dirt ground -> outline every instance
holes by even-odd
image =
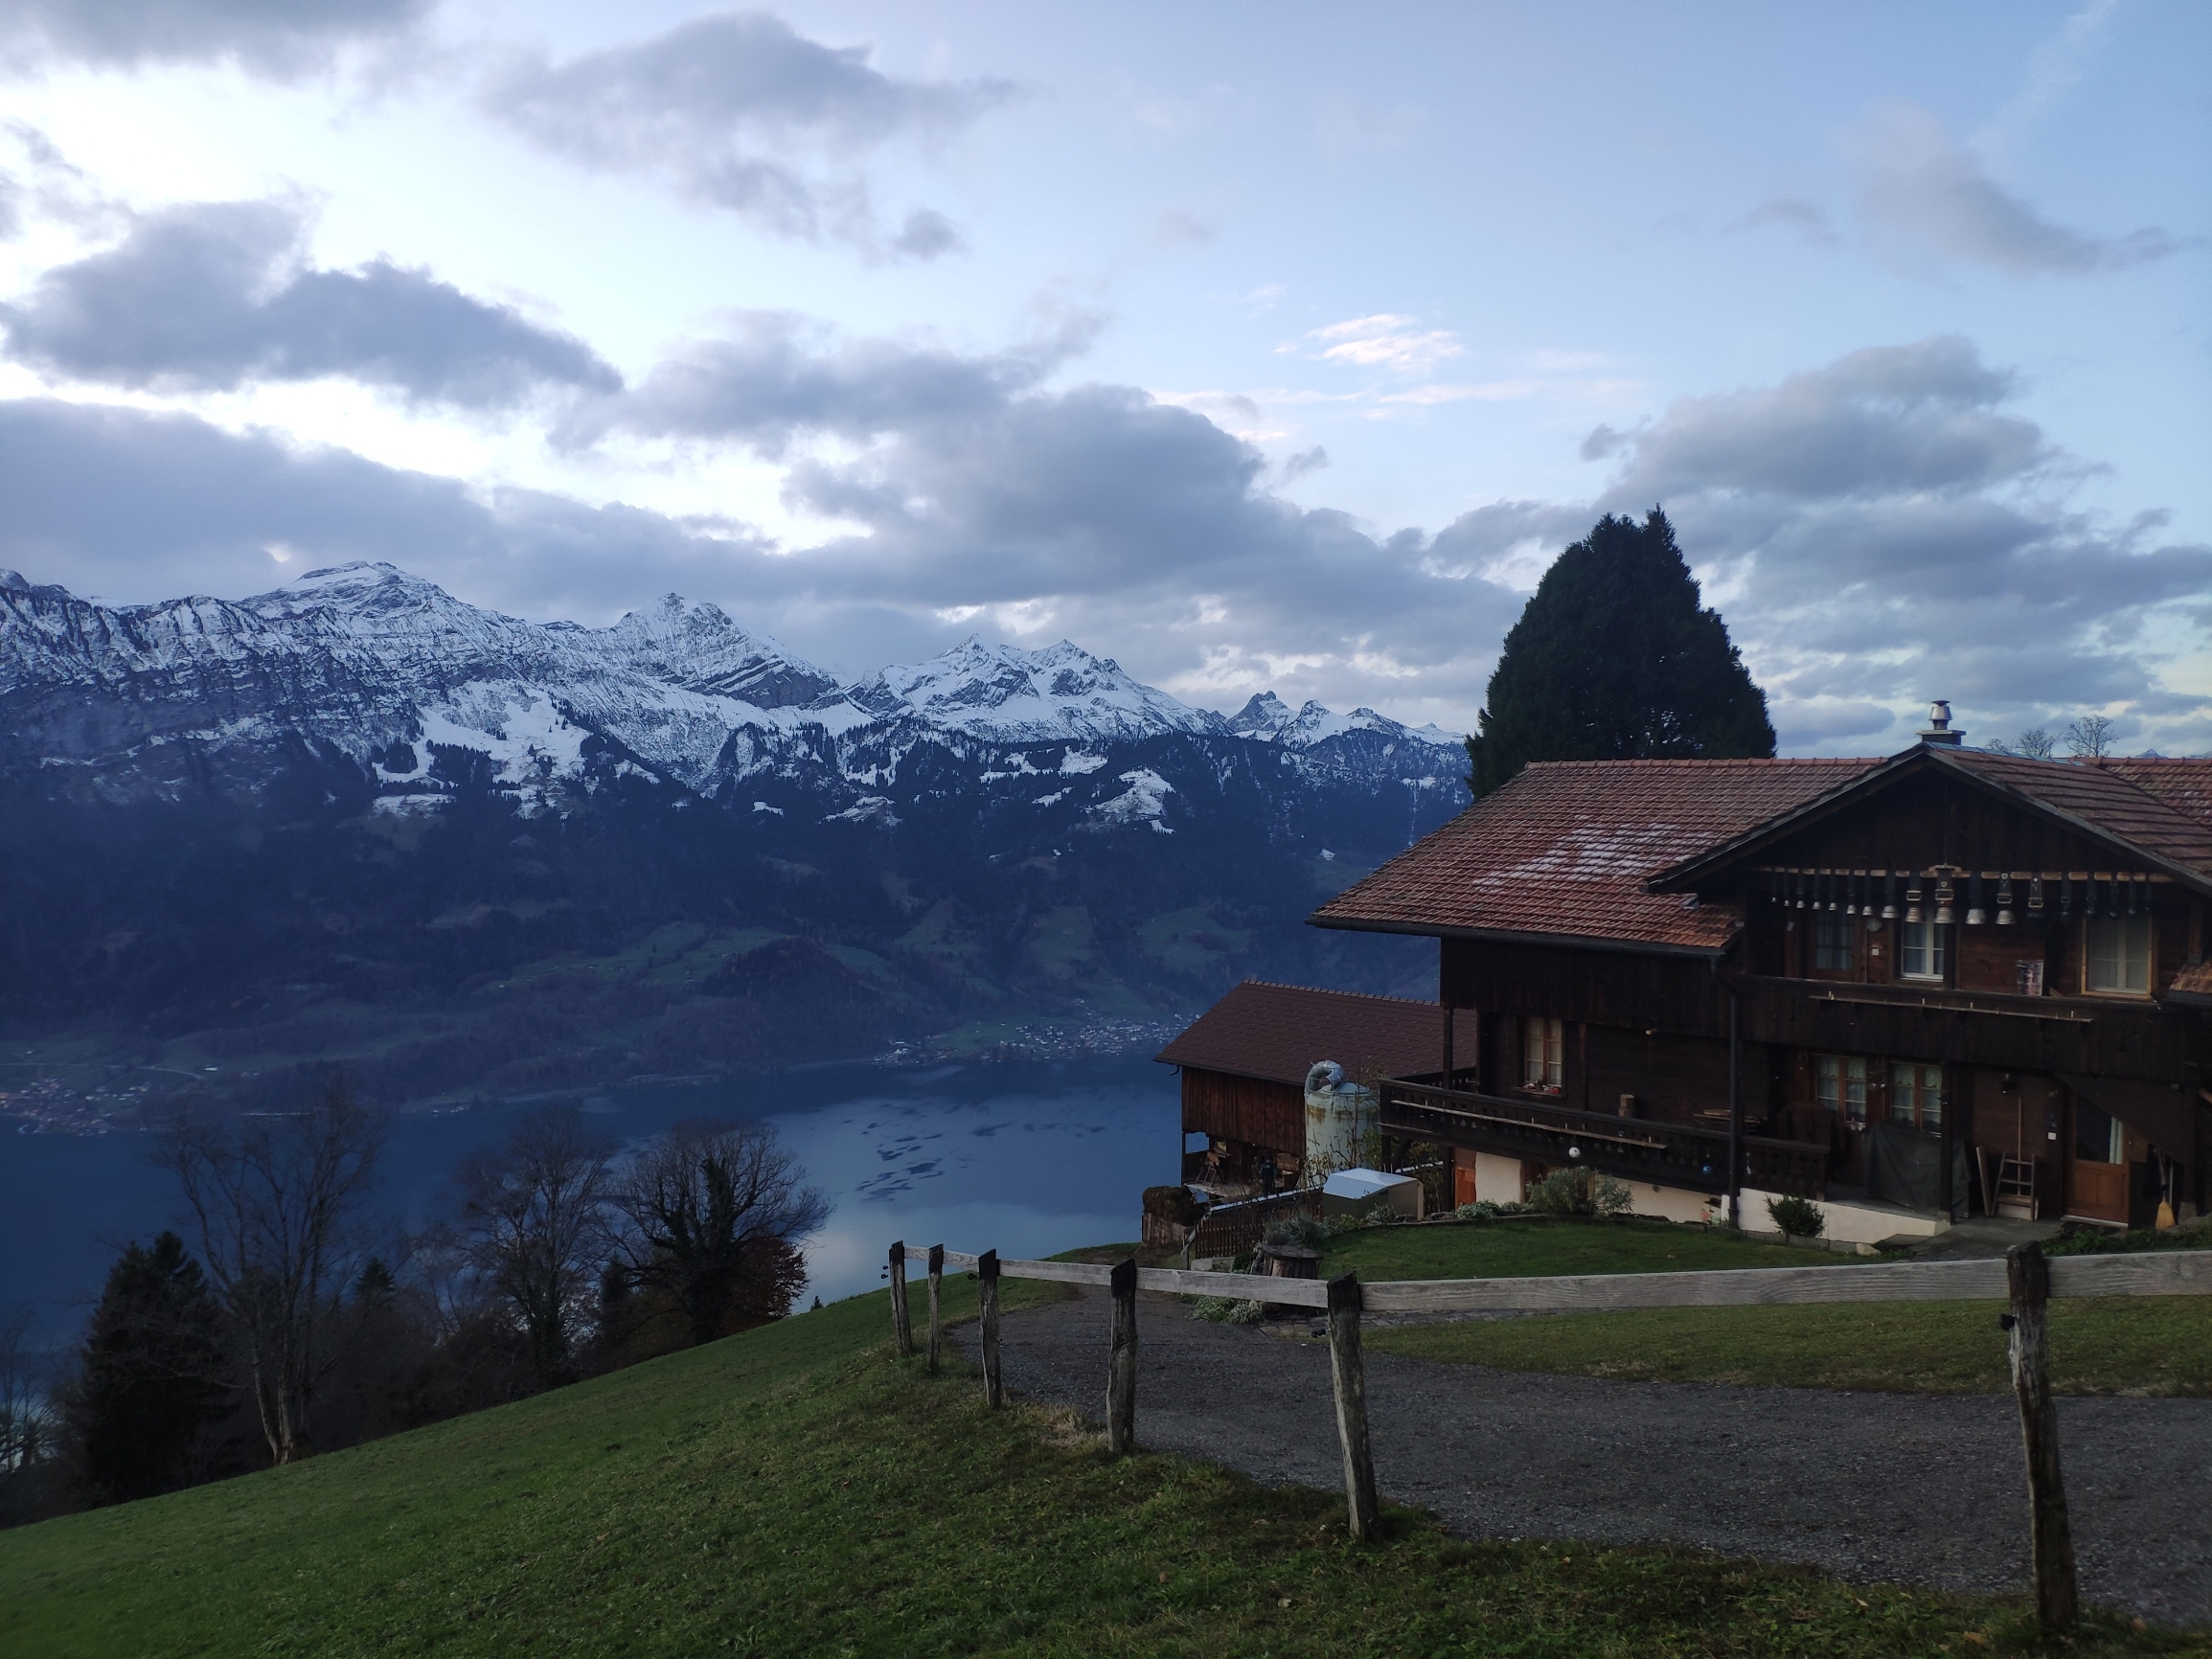
[[[2018,1413],[2010,1395],[1948,1397],[1607,1381],[1425,1362],[1370,1352],[1365,1359],[1378,1480],[1386,1499],[1429,1509],[1462,1535],[1676,1542],[1737,1556],[1813,1563],[1849,1578],[1988,1592],[2026,1589],[2027,1512]],[[2059,1406],[2064,1464],[2085,1597],[2163,1622],[2212,1621],[2212,1399],[2064,1398]],[[1185,1303],[1148,1293],[1140,1298],[1137,1433],[1143,1446],[1207,1457],[1269,1484],[1340,1485],[1326,1350],[1315,1323],[1244,1329],[1192,1319]],[[1097,1291],[1005,1318],[1005,1381],[1018,1394],[1103,1419],[1108,1329],[1106,1296]],[[971,1324],[954,1334],[972,1359],[978,1335]]]

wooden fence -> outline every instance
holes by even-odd
[[[2212,1295],[2212,1251],[2046,1258],[2038,1244],[2025,1242],[1997,1259],[1835,1266],[1559,1277],[1362,1283],[1350,1272],[1325,1282],[1226,1273],[1140,1268],[1132,1259],[1110,1266],[969,1255],[933,1245],[928,1252],[927,1366],[935,1374],[941,1354],[940,1286],[945,1267],[975,1271],[981,1284],[983,1382],[992,1408],[1003,1401],[998,1284],[1001,1276],[1104,1286],[1110,1301],[1106,1423],[1109,1452],[1121,1456],[1134,1447],[1137,1290],[1262,1301],[1325,1313],[1351,1533],[1365,1542],[1380,1537],[1380,1513],[1368,1431],[1360,1333],[1361,1312],[1592,1311],[1650,1307],[1970,1300],[2006,1300],[2011,1376],[2022,1421],[2036,1605],[2046,1628],[2069,1628],[2078,1617],[2078,1589],[2048,1374],[2046,1309],[2049,1297]],[[900,1354],[913,1353],[903,1243],[893,1243],[888,1254],[894,1331]]]
[[[1268,1226],[1301,1217],[1320,1218],[1320,1190],[1309,1188],[1212,1206],[1195,1226],[1188,1246],[1192,1259],[1235,1256],[1257,1246]]]

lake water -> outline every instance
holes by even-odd
[[[617,1092],[582,1102],[587,1121],[618,1145],[642,1142],[691,1117],[768,1121],[834,1206],[826,1230],[808,1244],[809,1292],[829,1301],[878,1286],[890,1241],[1033,1257],[1136,1235],[1141,1189],[1178,1178],[1179,1109],[1175,1074],[1149,1059],[1127,1057],[894,1070],[862,1064],[807,1067],[739,1083]],[[151,1136],[0,1136],[0,1314],[26,1304],[50,1341],[72,1341],[120,1248],[172,1225],[187,1236],[173,1175],[150,1165]],[[399,1114],[381,1166],[376,1203],[396,1228],[418,1227],[452,1211],[451,1173],[466,1154],[503,1139],[525,1107],[494,1104],[453,1114]]]

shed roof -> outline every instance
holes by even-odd
[[[1313,1064],[1325,1059],[1337,1061],[1355,1081],[1367,1074],[1400,1076],[1436,1071],[1442,1064],[1443,1009],[1438,1003],[1246,980],[1233,989],[1154,1057],[1161,1062],[1298,1086]],[[1472,1011],[1456,1011],[1454,1031],[1456,1053],[1471,1063],[1477,1030]]]
[[[1733,905],[1692,906],[1683,896],[1653,894],[1645,886],[1653,875],[1849,784],[1883,762],[1874,759],[1711,760],[1534,762],[1509,783],[1318,909],[1310,920],[1322,926],[1427,934],[1534,936],[1615,943],[1634,948],[1716,952],[1725,945],[1739,919]]]

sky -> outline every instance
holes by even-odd
[[[1947,696],[1973,742],[2105,713],[2127,752],[2212,753],[2212,10],[2191,0],[1816,5],[799,4],[768,11],[468,0],[0,0],[0,563],[116,603],[262,592],[324,564],[380,557],[513,615],[601,625],[673,591],[709,602],[838,673],[930,656],[971,633],[1034,648],[1067,637],[1193,703],[1232,711],[1258,690],[1470,729],[1505,632],[1549,560],[1605,512],[1663,510],[1768,699],[1784,754],[1889,753]]]

